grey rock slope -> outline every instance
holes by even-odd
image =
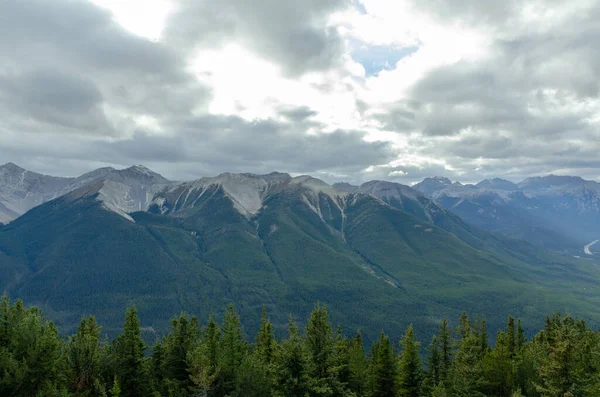
[[[76,178],[63,178],[44,175],[26,170],[11,163],[0,167],[0,223],[8,223],[35,207],[56,198],[93,184],[97,189],[98,199],[102,201],[106,207],[128,218],[128,213],[146,209],[154,195],[170,182],[167,179],[143,166],[135,166],[122,170],[118,170],[109,167],[101,168]]]
[[[5,223],[12,220],[26,212],[30,209],[43,203],[55,197],[54,193],[65,188],[73,179],[48,176],[26,170],[12,163],[8,163],[0,167],[0,223]]]

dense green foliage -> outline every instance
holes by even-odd
[[[101,337],[102,330],[93,317],[83,318],[75,334],[67,338],[61,338],[55,326],[36,308],[26,308],[20,300],[11,305],[6,295],[0,303],[0,395],[10,397],[80,397],[190,396],[301,397],[345,397],[538,396],[598,396],[600,391],[600,335],[589,328],[584,321],[557,314],[546,319],[545,327],[530,340],[526,341],[519,322],[509,316],[506,327],[498,332],[494,346],[488,346],[485,320],[472,320],[463,312],[456,329],[451,330],[445,320],[441,322],[429,348],[427,366],[421,363],[422,352],[413,327],[409,326],[399,342],[392,341],[383,331],[366,354],[360,332],[351,339],[345,337],[340,326],[334,332],[326,307],[318,304],[311,313],[303,332],[290,317],[287,338],[277,340],[264,310],[254,344],[247,343],[237,311],[230,305],[220,325],[211,316],[203,327],[197,318],[183,313],[172,320],[170,332],[156,342],[149,353],[140,336],[140,322],[135,307],[127,309],[121,334],[111,343]]]

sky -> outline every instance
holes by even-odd
[[[465,0],[218,0],[0,0],[0,163],[13,162],[30,170],[54,175],[75,176],[102,166],[125,167],[140,163],[174,180],[187,180],[229,172],[312,174],[329,182],[344,181],[354,183],[380,179],[410,184],[429,176],[444,176],[467,183],[497,176],[517,182],[529,176],[551,174],[574,175],[600,180],[600,3],[596,0],[514,0],[497,1]]]

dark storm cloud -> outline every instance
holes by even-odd
[[[364,132],[339,130],[321,134],[307,134],[302,125],[292,122],[279,122],[272,120],[265,120],[250,122],[235,116],[205,116],[174,120],[170,130],[178,132],[174,135],[166,137],[140,132],[130,139],[98,143],[93,150],[105,158],[128,158],[134,161],[150,161],[179,162],[192,164],[196,171],[186,170],[186,174],[194,174],[198,176],[210,175],[225,170],[236,172],[267,172],[278,170],[295,173],[327,171],[356,173],[373,164],[384,164],[392,160],[395,154],[390,145],[382,142],[366,143]]]
[[[179,9],[170,19],[166,35],[168,41],[184,47],[212,46],[231,40],[238,42],[281,66],[285,74],[293,76],[316,70],[325,70],[337,65],[340,61],[343,48],[343,43],[336,29],[326,27],[326,20],[331,12],[348,7],[352,2],[348,0],[310,0],[301,2],[293,0],[265,0],[261,1],[231,0],[210,1],[202,0],[193,2],[182,0]]]
[[[74,131],[79,132],[83,131],[92,133],[98,131],[104,134],[110,133],[111,129],[101,106],[103,99],[101,94],[94,82],[76,75],[66,74],[60,71],[47,69],[27,72],[15,75],[0,75],[0,100],[11,113],[5,116],[5,123],[7,117],[15,118],[15,124],[20,120],[35,120],[42,130],[49,124],[67,128],[64,132]]]

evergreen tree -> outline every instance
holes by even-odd
[[[301,336],[297,327],[290,318],[289,337],[280,344],[275,342],[271,325],[264,314],[255,348],[250,353],[236,312],[231,306],[226,313],[222,330],[211,317],[206,328],[200,329],[197,319],[182,315],[172,320],[170,332],[154,348],[151,358],[145,360],[136,308],[127,309],[123,333],[110,346],[100,340],[101,329],[93,317],[83,319],[74,335],[64,341],[53,324],[47,320],[37,308],[26,308],[20,300],[11,304],[5,296],[0,302],[0,395],[10,397],[142,396],[165,397],[246,397],[273,396],[277,397],[438,396],[468,397],[485,395],[502,397],[531,396],[600,396],[600,334],[591,330],[584,321],[558,314],[547,318],[545,328],[529,341],[525,341],[520,321],[509,318],[506,330],[499,332],[493,349],[487,345],[485,320],[470,322],[462,315],[457,332],[460,339],[452,361],[447,322],[441,324],[438,338],[434,337],[429,349],[427,377],[423,381],[419,350],[412,326],[407,329],[401,343],[401,355],[396,358],[394,346],[383,331],[366,358],[360,333],[350,340],[343,336],[340,326],[333,335],[326,310],[318,304],[308,322],[306,339]],[[441,376],[445,353],[450,365],[446,376]]]
[[[238,396],[251,397],[263,397],[271,395],[271,375],[269,369],[269,365],[264,361],[264,357],[261,356],[258,350],[255,350],[244,358],[241,363],[236,372],[236,392]]]
[[[460,317],[459,321],[459,325],[456,331],[457,335],[458,335],[459,339],[466,339],[469,335],[471,331],[471,327],[470,320],[466,312],[463,312]]]
[[[91,317],[82,319],[76,334],[70,338],[67,347],[67,371],[68,385],[71,392],[76,396],[105,396],[105,386],[102,379],[102,349],[100,345],[100,339],[101,327],[97,325],[95,318]]]
[[[339,381],[335,360],[335,342],[332,336],[332,326],[329,321],[327,307],[317,304],[311,314],[306,329],[306,344],[309,354],[310,364],[310,376],[313,383],[314,393],[324,396],[335,395],[341,393],[342,386]]]
[[[194,385],[190,377],[187,360],[188,356],[200,343],[200,328],[198,319],[195,317],[190,317],[186,314],[181,314],[178,318],[171,320],[171,331],[164,340],[162,346],[163,364],[164,374],[170,384],[168,387],[175,393],[191,389]]]
[[[273,395],[277,397],[307,397],[311,391],[309,373],[309,354],[301,337],[298,329],[290,316],[289,330],[288,328],[289,335],[288,339],[283,341],[278,347],[275,353],[273,363]]]
[[[200,343],[187,355],[188,369],[190,375],[190,379],[194,385],[198,387],[203,396],[213,395],[224,392],[220,381],[220,377],[219,356],[218,356],[221,332],[219,327],[211,313],[209,317],[209,321],[206,327],[203,331]]]
[[[443,381],[437,385],[432,388],[430,395],[432,397],[447,397],[448,395],[446,388]]]
[[[444,318],[441,323],[439,331],[440,351],[440,377],[443,381],[447,378],[451,365],[451,355],[452,343],[449,329],[447,320]]]
[[[239,395],[251,397],[254,396],[259,397],[271,395],[272,378],[271,365],[277,345],[275,340],[271,322],[268,319],[265,307],[263,305],[261,316],[261,322],[254,349],[251,354],[247,355],[241,364],[237,372],[236,381],[236,390]]]
[[[317,305],[310,316],[306,329],[306,342],[309,353],[312,366],[312,375],[314,378],[321,379],[328,377],[334,348],[334,342],[332,336],[331,324],[328,319],[328,314],[325,306]]]
[[[338,383],[341,388],[345,388],[348,384],[350,380],[350,370],[349,366],[350,356],[350,347],[351,341],[343,335],[343,330],[339,324],[336,330],[334,354],[332,362],[333,362],[333,366],[330,371],[332,375],[336,377]]]
[[[164,395],[168,394],[165,389],[165,383],[167,382],[166,375],[165,364],[164,339],[163,342],[156,342],[152,349],[152,353],[150,358],[149,373],[151,380],[151,389],[155,392]]]
[[[112,387],[109,391],[109,396],[112,397],[120,397],[121,395],[121,390],[117,379],[115,376]]]
[[[438,344],[437,336],[434,335],[428,349],[429,353],[427,358],[428,368],[428,374],[427,376],[431,385],[436,385],[440,382],[441,378],[441,358],[439,349]]]
[[[482,367],[480,359],[480,339],[475,335],[467,331],[461,340],[453,362],[450,374],[450,379],[453,395],[457,397],[466,397],[483,396],[480,390],[482,386],[483,380]]]
[[[372,350],[372,355],[370,364],[371,382],[371,397],[395,397],[397,394],[397,389],[398,369],[394,350],[388,336],[383,331],[378,339],[375,343]]]
[[[230,305],[225,314],[222,333],[220,340],[218,358],[220,373],[220,379],[222,386],[222,392],[225,396],[235,389],[236,373],[242,362],[245,358],[247,354],[248,346],[242,331],[240,319],[233,305]]]
[[[510,316],[509,315],[506,330],[508,347],[509,353],[511,358],[513,358],[515,354],[517,345],[516,332],[515,325],[515,321],[514,317]]]
[[[261,323],[259,331],[256,337],[256,345],[255,349],[258,355],[264,363],[268,364],[271,362],[276,342],[274,336],[272,325],[267,316],[266,308],[263,305],[261,316]]]
[[[508,337],[504,332],[498,331],[495,345],[493,349],[487,353],[483,360],[484,384],[483,389],[487,395],[509,396],[513,388],[513,365],[510,353]]]
[[[537,386],[537,391],[545,395],[563,396],[568,395],[581,395],[587,387],[591,384],[592,380],[590,375],[592,359],[591,354],[592,350],[588,344],[592,340],[597,340],[597,336],[592,336],[583,321],[577,322],[570,316],[564,316],[557,314],[548,320],[545,330],[541,333],[535,342],[543,346],[545,354],[538,363],[540,382]]]
[[[348,388],[358,396],[362,396],[366,394],[367,386],[366,382],[368,375],[368,362],[365,354],[363,340],[360,331],[358,331],[355,337],[350,342],[348,357],[348,367],[349,373]]]
[[[147,373],[145,370],[145,364],[144,353],[147,347],[141,337],[140,323],[135,306],[131,306],[126,312],[123,334],[119,336],[116,342],[117,379],[120,387],[122,397],[143,397],[147,396],[148,388]]]
[[[517,324],[517,338],[516,342],[517,346],[517,351],[520,352],[523,348],[526,342],[526,339],[524,334],[524,330],[521,323],[521,319],[519,317]]]
[[[488,338],[489,338],[487,328],[486,320],[485,316],[483,316],[481,322],[480,329],[480,333],[479,338],[480,336],[481,357],[483,357],[488,351],[489,347]]]
[[[26,396],[49,396],[58,395],[65,392],[64,375],[66,368],[63,353],[64,346],[58,335],[58,330],[54,324],[46,319],[38,308],[34,307],[27,309],[19,299],[12,306],[5,295],[0,306],[0,395],[9,397]]]
[[[421,391],[422,373],[422,366],[419,349],[420,343],[415,341],[415,336],[412,323],[406,331],[401,343],[402,348],[399,368],[400,372],[398,386],[400,396],[405,397],[419,397]]]

